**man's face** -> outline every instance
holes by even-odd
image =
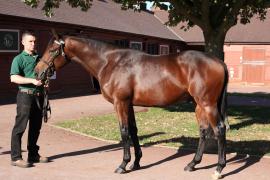
[[[24,50],[27,52],[32,52],[32,54],[35,50],[36,40],[35,36],[29,35],[25,35],[22,40],[22,43],[24,47]]]

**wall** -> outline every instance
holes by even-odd
[[[258,85],[270,85],[270,45],[225,45],[224,47],[225,57],[225,61],[228,67],[229,72],[230,76],[230,82],[234,83],[238,83]]]

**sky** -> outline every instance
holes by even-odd
[[[147,9],[150,10],[153,3],[153,2],[146,1],[148,2],[146,2],[147,4]]]
[[[146,1],[147,5],[147,9],[150,10],[151,10],[151,6],[153,5],[153,2]],[[169,5],[169,3],[167,2],[165,2],[163,3]]]

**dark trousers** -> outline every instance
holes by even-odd
[[[21,146],[21,140],[27,126],[28,120],[29,122],[28,141],[27,145],[28,153],[28,157],[30,156],[32,157],[38,155],[39,146],[37,145],[37,141],[39,136],[42,123],[42,112],[43,111],[38,108],[36,100],[36,96],[27,94],[19,91],[17,95],[17,113],[15,121],[15,124],[12,131],[11,144],[11,160],[14,161],[19,160],[17,159],[22,159]],[[38,97],[38,102],[39,100],[41,106],[43,102],[43,97],[41,96],[42,97]]]

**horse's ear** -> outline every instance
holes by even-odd
[[[54,28],[50,29],[52,30],[52,33],[56,40],[59,40],[59,35],[57,34],[55,29]]]

